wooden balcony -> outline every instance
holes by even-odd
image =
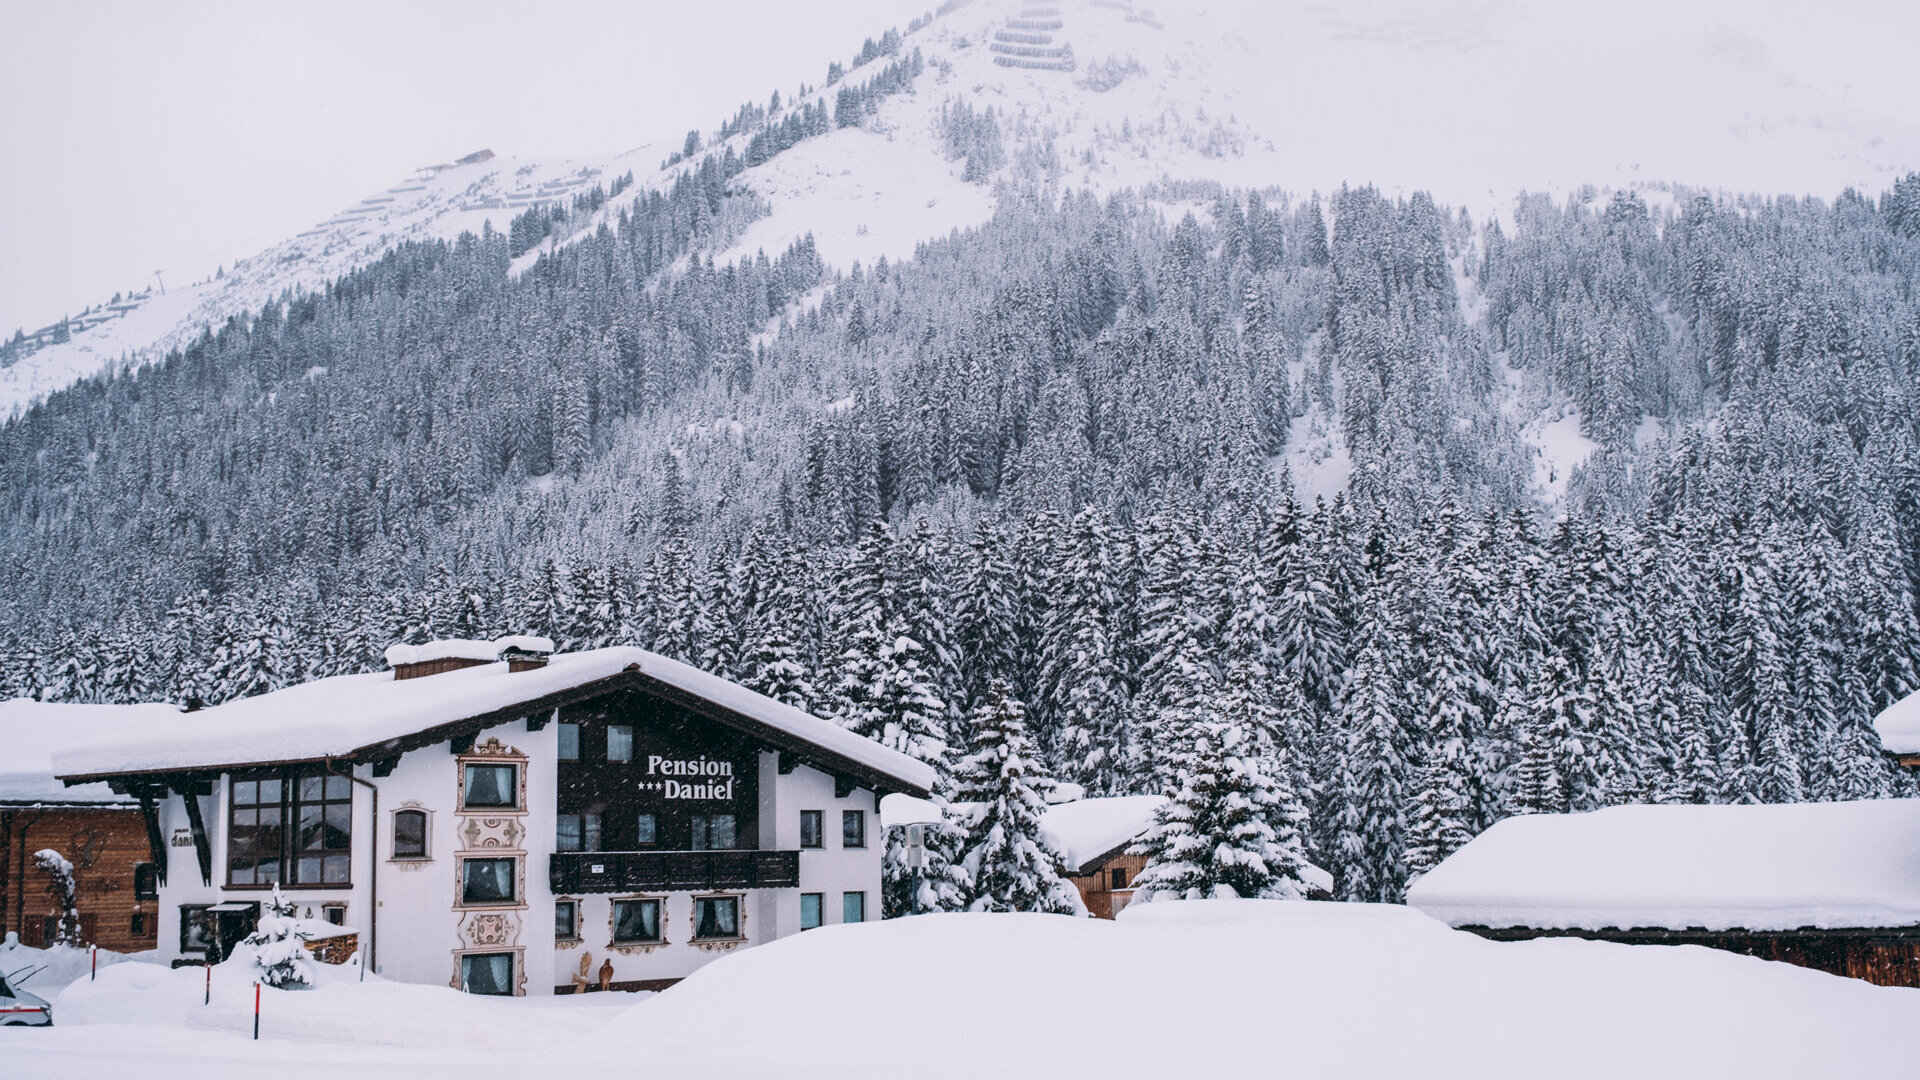
[[[644,891],[697,891],[730,889],[798,887],[799,851],[726,851],[560,852],[550,856],[549,877],[551,890],[557,894]]]

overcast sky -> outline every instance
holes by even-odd
[[[824,78],[827,59],[849,59],[863,40],[932,6],[933,0],[685,0],[669,3],[497,2],[493,0],[327,0],[311,3],[48,0],[0,0],[0,331],[37,327],[119,290],[140,287],[159,269],[172,281],[188,280],[264,248],[426,165],[484,147],[523,157],[574,157],[607,153],[683,134],[694,122],[710,128],[742,100]]]

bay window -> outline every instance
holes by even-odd
[[[519,809],[518,766],[513,764],[469,763],[463,767],[462,809]]]

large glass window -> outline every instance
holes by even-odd
[[[859,810],[844,810],[843,815],[843,848],[864,848],[866,844],[864,812]]]
[[[613,938],[614,943],[644,943],[660,941],[660,901],[656,899],[615,900]]]
[[[607,761],[612,762],[631,762],[633,754],[633,727],[629,725],[610,725],[607,729]]]
[[[644,812],[637,815],[636,841],[637,845],[652,845],[658,843],[658,820],[656,814],[649,812]]]
[[[577,902],[572,900],[562,900],[555,903],[555,940],[560,941],[578,940],[578,913]]]
[[[800,929],[804,931],[819,927],[822,923],[823,893],[805,893],[800,895]]]
[[[464,807],[480,809],[503,808],[518,808],[518,766],[511,764],[470,763],[465,766],[464,781]]]
[[[580,729],[577,723],[562,722],[557,725],[558,759],[566,761],[577,761],[579,757],[579,735]]]
[[[842,923],[857,923],[865,921],[866,909],[866,894],[862,892],[844,892],[843,897],[843,906]]]
[[[694,900],[695,939],[738,938],[738,897],[702,897]]]
[[[800,847],[805,848],[823,848],[823,812],[818,810],[801,810],[800,815]]]
[[[602,819],[599,813],[583,814],[558,814],[556,820],[556,848],[561,851],[585,851],[590,852],[602,850]]]
[[[510,904],[517,901],[515,862],[514,858],[472,858],[464,861],[462,876],[462,903],[467,905]]]
[[[690,814],[692,827],[691,850],[726,850],[734,848],[736,834],[734,813],[705,813]]]
[[[347,885],[350,877],[352,786],[348,778],[313,769],[291,769],[269,774],[242,774],[232,780],[227,852],[229,885]]]
[[[427,855],[427,814],[420,810],[403,809],[394,813],[391,857],[397,859],[424,859]]]
[[[509,953],[493,954],[468,954],[461,957],[462,989],[467,993],[484,995],[513,996],[513,954]]]

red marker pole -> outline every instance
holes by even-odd
[[[90,982],[97,978],[97,944],[90,946]]]
[[[260,1022],[260,1014],[261,986],[259,982],[255,983],[256,994],[253,1037],[256,1042],[259,1038]]]
[[[203,1001],[203,1005],[210,1005],[210,989],[212,964],[205,964],[205,997]]]

